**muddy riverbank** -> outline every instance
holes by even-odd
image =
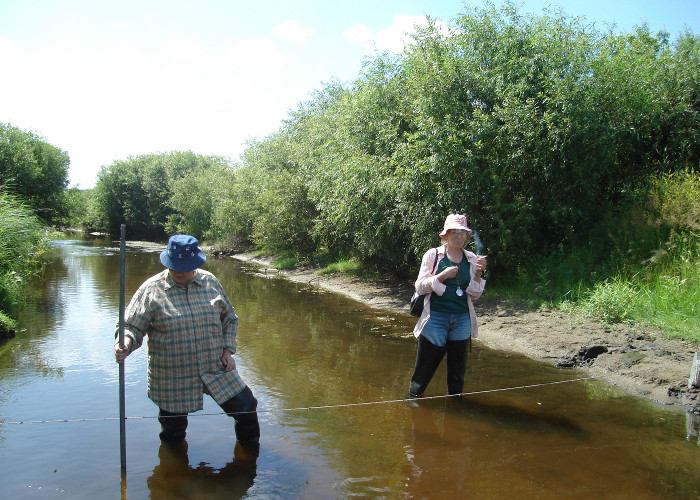
[[[515,352],[543,362],[562,367],[576,366],[585,370],[590,375],[619,387],[631,394],[665,405],[676,405],[700,414],[700,390],[687,388],[694,352],[700,350],[698,345],[664,338],[659,331],[649,327],[622,324],[610,325],[588,318],[549,309],[536,310],[491,299],[486,294],[475,304],[480,326],[480,342],[490,348]],[[281,275],[293,281],[309,283],[347,296],[375,308],[408,314],[408,301],[413,291],[412,282],[385,279],[373,281],[339,274],[317,276],[312,269],[280,270]],[[271,260],[251,254],[239,253],[227,256],[256,264],[273,272]]]

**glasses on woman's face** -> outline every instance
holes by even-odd
[[[466,238],[469,234],[467,231],[459,230],[452,230],[448,233],[450,234],[458,237],[462,237]]]

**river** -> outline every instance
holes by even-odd
[[[126,360],[126,476],[120,474],[119,394],[118,367],[111,352],[119,302],[119,243],[108,239],[70,235],[53,242],[51,263],[31,290],[16,339],[0,342],[0,498],[136,499],[297,498],[594,498],[639,499],[700,498],[700,444],[689,428],[693,417],[677,409],[664,407],[631,396],[570,369],[558,369],[511,353],[486,349],[476,343],[468,358],[465,392],[474,393],[459,400],[444,399],[444,361],[425,395],[437,396],[412,406],[403,400],[415,358],[415,340],[404,335],[412,329],[414,318],[371,309],[343,296],[289,280],[237,260],[210,257],[204,267],[220,278],[239,316],[237,365],[258,399],[262,438],[258,460],[236,455],[233,423],[207,395],[203,410],[190,416],[186,452],[177,454],[160,447],[157,408],[146,396],[146,347],[136,351]],[[126,301],[144,279],[161,270],[157,250],[128,245],[126,261]]]

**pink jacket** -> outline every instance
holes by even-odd
[[[436,255],[435,249],[432,248],[423,255],[421,266],[418,277],[415,283],[415,289],[420,295],[424,295],[424,307],[423,312],[416,325],[413,332],[415,337],[419,337],[430,316],[430,301],[431,291],[441,296],[446,291],[446,285],[439,281],[433,273],[434,268],[437,272]],[[471,265],[471,281],[466,289],[468,306],[470,318],[472,339],[476,340],[478,337],[478,326],[473,301],[477,300],[482,294],[486,284],[486,280],[482,277],[479,283],[473,279],[477,256],[471,252],[463,249],[465,255],[468,261]],[[437,264],[445,255],[446,247],[443,245],[437,248]]]

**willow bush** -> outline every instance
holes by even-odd
[[[168,200],[168,205],[171,213],[166,216],[165,232],[169,234],[190,234],[201,240],[211,232],[215,208],[215,201],[220,198],[221,185],[227,183],[233,176],[232,170],[226,161],[218,158],[215,163],[191,174],[176,178],[171,182],[171,194]]]
[[[539,16],[521,15],[512,4],[471,9],[455,18],[449,31],[433,26],[420,30],[402,55],[374,54],[356,80],[346,86],[332,81],[292,112],[277,132],[262,140],[251,142],[238,163],[216,173],[220,178],[201,176],[194,156],[155,155],[130,159],[102,169],[95,192],[103,211],[101,224],[113,233],[124,220],[139,234],[162,235],[177,229],[296,255],[352,258],[406,275],[413,273],[423,251],[439,242],[436,235],[447,212],[466,212],[472,225],[480,231],[489,258],[491,278],[522,282],[539,278],[565,256],[576,255],[576,263],[567,279],[590,280],[597,267],[617,265],[621,250],[608,226],[633,204],[636,189],[658,175],[686,169],[695,172],[698,164],[698,114],[700,42],[691,32],[681,33],[673,43],[667,33],[652,34],[644,24],[630,33],[600,32],[583,18],[570,17],[558,9]]]
[[[208,212],[207,202],[194,202],[187,198],[200,196],[200,192],[182,193],[189,187],[207,190],[206,184],[189,186],[192,181],[180,181],[184,178],[196,178],[212,168],[220,168],[229,162],[219,157],[203,156],[190,152],[174,152],[133,156],[101,168],[95,187],[92,193],[95,208],[94,223],[97,227],[114,235],[119,234],[121,224],[127,224],[130,238],[148,238],[157,240],[166,238],[169,231],[176,230],[180,227],[190,229],[196,224],[206,224],[201,217],[201,210]],[[198,218],[188,222],[187,217]]]
[[[22,130],[9,124],[0,123],[0,181],[5,190],[16,195],[41,218],[49,223],[60,223],[66,215],[64,191],[68,184],[68,175],[69,157],[67,153],[48,143],[43,138],[32,132]]]
[[[439,243],[438,233],[448,212],[466,212],[472,227],[480,232],[489,261],[489,282],[520,289],[542,301],[581,300],[608,278],[630,279],[649,266],[649,258],[676,243],[695,240],[691,229],[669,219],[689,212],[680,205],[685,188],[697,178],[700,161],[700,39],[688,30],[672,39],[669,33],[652,33],[645,24],[626,34],[598,30],[584,18],[570,17],[560,10],[545,11],[541,16],[522,15],[511,2],[498,7],[489,4],[460,13],[446,30],[435,23],[419,31],[401,54],[376,53],[369,57],[357,79],[346,84],[331,81],[292,111],[274,134],[250,143],[239,161],[208,177],[192,165],[192,155],[184,162],[172,157],[138,158],[104,168],[95,191],[104,211],[102,223],[112,231],[117,220],[127,220],[151,234],[184,228],[210,239],[301,258],[359,262],[404,277],[413,276],[423,252]],[[684,172],[681,191],[670,190],[674,174]],[[697,262],[693,244],[689,244],[692,266]]]

